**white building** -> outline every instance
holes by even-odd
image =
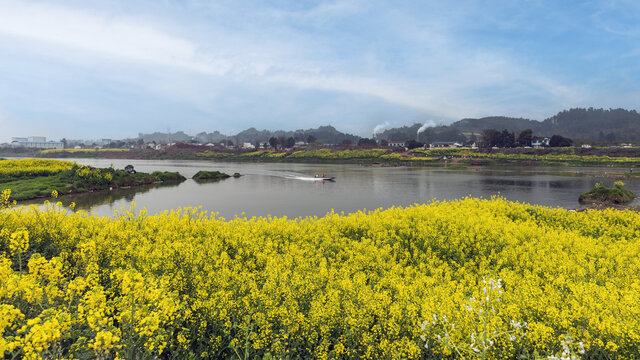
[[[457,142],[434,142],[429,145],[430,148],[458,148],[462,146],[463,145]]]
[[[19,137],[13,137],[11,144],[12,147],[39,148],[37,149],[63,149],[65,145],[61,142],[51,141],[46,141],[46,137],[32,136],[27,138]]]
[[[405,141],[388,141],[388,146],[391,147],[404,147],[405,145]]]
[[[537,148],[545,146],[549,146],[550,138],[546,137],[534,137],[531,143],[534,148]]]

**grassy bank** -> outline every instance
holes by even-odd
[[[11,189],[11,200],[24,200],[50,196],[54,190],[60,195],[95,191],[112,188],[119,188],[166,182],[178,182],[186,179],[178,173],[167,172],[137,173],[132,174],[125,171],[111,168],[100,169],[81,165],[66,161],[25,159],[27,160],[0,160],[0,189]]]
[[[640,358],[640,337],[640,241],[637,236],[640,214],[613,210],[574,212],[503,201],[467,199],[342,216],[333,213],[319,219],[256,218],[227,220],[185,209],[152,216],[127,212],[109,219],[61,210],[12,209],[0,212],[0,317],[3,321],[0,345],[7,357],[84,358],[218,358],[425,359],[458,358],[458,351],[467,358],[532,359],[561,354],[565,345],[571,353],[588,359]]]
[[[313,150],[283,151],[262,150],[250,152],[221,152],[207,151],[196,154],[197,158],[202,159],[208,159],[222,161],[245,161],[268,162],[323,163],[354,163],[363,164],[380,163],[403,164],[434,164],[439,159],[435,158],[396,153],[386,149],[360,149],[354,150],[350,149],[334,150],[326,148]]]
[[[470,149],[434,149],[430,150],[418,149],[410,150],[413,155],[419,154],[423,156],[434,157],[441,157],[446,156],[453,159],[490,160],[501,163],[537,163],[545,165],[549,165],[564,164],[578,166],[601,166],[605,165],[626,166],[635,166],[640,165],[640,157],[597,155],[591,155],[581,152],[576,149],[562,148],[553,150],[547,149],[504,149],[483,151]]]
[[[443,166],[446,161],[460,161],[464,163],[488,165],[494,164],[600,166],[627,166],[632,167],[640,165],[640,149],[612,148],[598,148],[584,149],[580,148],[500,149],[487,149],[483,150],[473,149],[416,149],[406,152],[391,148],[348,148],[350,147],[280,150],[265,150],[215,149],[205,146],[182,144],[177,144],[161,150],[145,149],[81,149],[47,150],[29,153],[29,156],[74,158],[155,159],[181,159],[185,160],[204,159],[220,161],[331,163],[351,163],[364,164],[379,163],[389,165]]]
[[[101,157],[108,154],[119,154],[126,153],[130,151],[130,149],[48,149],[39,151],[38,155],[45,157],[67,157],[90,158],[94,158]]]

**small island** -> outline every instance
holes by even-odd
[[[51,196],[54,191],[60,195],[90,192],[110,189],[127,188],[141,185],[175,183],[186,180],[186,178],[177,172],[162,172],[158,171],[151,173],[136,172],[130,164],[127,169],[101,168],[96,168],[67,161],[31,159],[23,159],[19,160],[0,160],[0,190],[9,189],[11,193],[11,200],[21,201]]]
[[[198,171],[192,178],[195,180],[199,182],[204,181],[217,181],[228,178],[231,176],[227,174],[222,172],[216,171]]]
[[[605,205],[603,206],[612,205],[625,205],[631,203],[635,197],[634,193],[624,187],[624,183],[621,181],[616,181],[610,188],[597,182],[593,189],[580,195],[578,201],[582,204]]]

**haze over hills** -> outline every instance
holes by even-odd
[[[473,141],[486,129],[508,130],[515,133],[530,128],[535,136],[550,136],[555,134],[581,141],[640,141],[640,115],[636,110],[614,109],[575,108],[562,111],[555,115],[542,121],[520,118],[497,116],[478,118],[466,118],[448,125],[426,126],[418,123],[408,126],[386,129],[375,134],[376,139],[393,141],[416,140],[423,142],[446,141]],[[321,126],[315,129],[289,131],[279,130],[258,130],[253,127],[233,135],[225,135],[217,131],[209,133],[202,132],[192,137],[182,132],[169,133],[139,134],[138,138],[146,142],[154,141],[158,143],[196,141],[200,143],[213,143],[229,140],[236,144],[266,142],[272,137],[281,138],[293,137],[297,141],[316,141],[326,144],[342,144],[345,140],[355,145],[361,137],[356,135],[341,132],[332,126]]]

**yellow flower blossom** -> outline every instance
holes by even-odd
[[[25,229],[19,229],[19,230],[11,234],[9,247],[12,254],[17,255],[15,254],[25,253],[29,246],[29,232]]]
[[[250,357],[350,358],[401,359],[456,357],[448,343],[471,345],[493,359],[511,359],[535,353],[551,357],[573,338],[571,351],[588,357],[639,358],[640,336],[640,213],[613,210],[574,212],[516,203],[497,198],[488,200],[470,199],[342,215],[330,213],[321,218],[294,219],[270,217],[226,220],[191,208],[176,209],[157,215],[125,208],[109,219],[59,207],[6,209],[0,212],[0,349],[7,358],[124,358],[132,355],[139,358],[222,358],[246,354]],[[483,348],[481,336],[485,324],[489,334]]]

